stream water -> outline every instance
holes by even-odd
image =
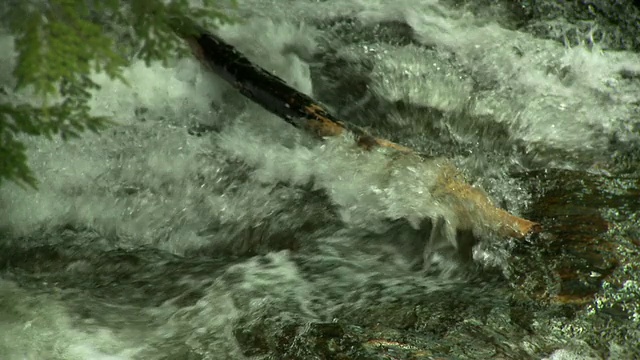
[[[332,139],[321,144],[250,102],[191,59],[176,60],[167,67],[134,62],[125,72],[131,87],[95,75],[102,85],[91,103],[94,113],[108,115],[120,123],[97,135],[87,134],[75,141],[28,139],[30,162],[41,184],[38,192],[7,184],[0,191],[0,359],[318,359],[640,359],[640,185],[640,53],[619,47],[625,35],[566,18],[522,20],[525,2],[491,2],[485,7],[430,0],[340,0],[328,1],[242,0],[236,12],[243,21],[221,28],[218,33],[256,62],[327,105],[341,118],[430,155],[449,157],[500,205],[514,214],[557,225],[572,219],[565,232],[552,234],[559,247],[546,246],[549,234],[523,240],[489,238],[474,249],[475,266],[459,268],[443,259],[438,270],[426,275],[410,267],[426,236],[411,226],[416,216],[433,210],[417,176],[397,177],[389,184],[380,171],[382,153],[354,154],[347,139]],[[590,221],[570,217],[581,208],[591,208],[608,226],[592,243],[584,242],[584,255],[563,250]],[[558,263],[586,270],[574,282],[593,286],[579,301],[566,300]],[[10,35],[0,38],[2,80],[6,82],[14,57]],[[589,256],[605,245],[612,265],[601,271],[589,266]]]

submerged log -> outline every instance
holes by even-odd
[[[193,53],[204,66],[236,88],[245,96],[297,128],[303,129],[319,138],[338,136],[350,133],[355,137],[357,146],[365,150],[371,150],[377,148],[386,148],[403,156],[410,157],[412,161],[426,161],[425,157],[402,145],[372,136],[361,128],[337,119],[322,105],[309,96],[293,88],[280,78],[254,64],[234,47],[215,35],[205,31],[195,32],[177,32],[188,43]],[[516,216],[496,206],[483,190],[464,181],[461,174],[453,165],[446,161],[439,162],[438,166],[442,169],[434,189],[426,189],[450,205],[459,219],[460,228],[455,230],[467,231],[471,229],[474,222],[482,221],[484,226],[501,235],[522,238],[528,234],[539,230],[538,224]]]

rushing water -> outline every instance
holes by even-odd
[[[321,144],[246,100],[191,59],[181,59],[166,67],[135,62],[125,71],[131,87],[96,76],[103,86],[92,102],[94,113],[110,115],[121,125],[72,141],[28,139],[30,161],[41,183],[39,191],[24,190],[10,184],[0,189],[0,359],[238,359],[264,356],[280,348],[280,357],[311,359],[314,347],[303,342],[318,324],[345,324],[372,332],[379,327],[436,354],[447,354],[454,359],[531,359],[635,358],[640,336],[640,263],[637,201],[602,205],[602,215],[611,225],[605,236],[622,260],[609,282],[602,283],[587,305],[568,315],[568,305],[523,300],[522,294],[553,293],[560,280],[549,276],[543,289],[529,290],[514,262],[537,264],[530,275],[551,273],[550,250],[535,241],[516,253],[516,240],[488,239],[475,250],[476,267],[459,269],[443,260],[439,271],[426,275],[410,267],[425,236],[408,225],[438,211],[423,191],[435,169],[425,166],[416,173],[399,165],[391,179],[382,168],[384,154],[354,152],[347,140],[334,139]],[[497,5],[472,12],[430,0],[240,1],[241,23],[220,29],[220,35],[261,65],[331,107],[340,117],[428,154],[450,157],[500,204],[515,214],[529,214],[538,183],[526,172],[543,169],[562,169],[587,176],[614,175],[594,184],[612,197],[636,186],[640,133],[640,54],[613,49],[582,26],[558,18],[545,25],[566,35],[564,43],[551,35],[535,37],[544,23],[520,30],[508,7]],[[9,36],[3,36],[2,80],[6,82],[14,56]],[[585,195],[573,196],[589,206],[589,188],[564,190]],[[199,124],[213,130],[199,133]],[[387,355],[354,358],[395,358]]]

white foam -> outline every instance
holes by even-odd
[[[139,349],[132,343],[127,343],[110,330],[103,328],[91,329],[80,329],[74,325],[63,305],[50,296],[33,294],[19,288],[15,283],[0,279],[0,296],[2,305],[0,309],[0,317],[4,320],[0,324],[0,352],[3,360],[37,360],[41,359],[62,360],[131,360]]]
[[[495,119],[511,123],[513,136],[534,144],[541,143],[567,149],[580,149],[586,147],[602,148],[607,140],[600,130],[609,130],[614,122],[631,115],[633,101],[638,101],[638,95],[631,101],[628,93],[620,97],[621,88],[616,88],[616,81],[620,80],[619,72],[627,66],[637,67],[640,62],[640,58],[635,54],[627,52],[603,51],[596,46],[589,50],[585,45],[570,48],[566,48],[554,41],[537,39],[528,34],[505,29],[492,22],[477,21],[471,15],[458,13],[436,13],[425,10],[415,9],[406,13],[406,19],[422,42],[456,54],[456,59],[472,71],[474,78],[484,82],[495,82],[494,88],[480,95],[475,111],[493,115]]]
[[[554,352],[548,357],[543,358],[543,360],[594,360],[597,359],[592,357],[583,355],[578,353],[563,349],[559,349]]]

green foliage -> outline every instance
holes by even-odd
[[[13,91],[31,94],[29,102],[18,103],[0,98],[0,184],[7,179],[22,185],[36,187],[37,182],[27,163],[26,148],[20,140],[21,134],[51,137],[58,134],[65,139],[78,136],[85,130],[96,132],[112,123],[108,118],[92,116],[89,107],[92,91],[100,87],[91,78],[92,73],[105,73],[111,78],[126,82],[121,73],[132,57],[121,49],[127,49],[148,63],[158,60],[165,62],[170,58],[184,53],[185,46],[176,32],[194,31],[197,25],[209,28],[231,20],[221,11],[222,1],[232,6],[234,0],[202,0],[200,6],[191,6],[189,0],[54,0],[29,1],[24,0],[11,3],[0,10],[0,22],[8,23],[8,29],[15,37],[15,48],[18,54],[16,65],[12,71],[17,83]]]

